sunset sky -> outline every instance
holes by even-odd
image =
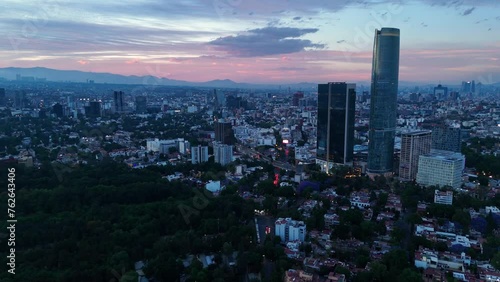
[[[262,83],[346,81],[368,81],[370,77],[374,29],[384,27],[401,28],[400,80],[436,83],[458,83],[463,80],[474,80],[486,83],[500,82],[500,1],[494,0],[268,0],[195,0],[162,1],[158,0],[21,1],[3,0],[1,4],[0,37],[0,67],[45,67],[59,69],[114,73],[128,75],[151,75],[191,81],[206,81],[216,79],[231,79],[239,82]]]

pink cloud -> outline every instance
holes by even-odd
[[[116,73],[126,75],[151,75],[191,81],[206,81],[216,79],[231,79],[237,81],[255,83],[288,83],[308,81],[313,82],[340,81],[369,81],[371,76],[371,68],[372,52],[346,52],[335,50],[311,50],[291,54],[251,58],[238,58],[220,57],[210,54],[199,56],[153,59],[149,61],[145,59],[140,61],[135,59],[127,61],[122,58],[107,58],[104,54],[102,58],[97,55],[92,56],[92,61],[82,59],[77,61],[80,70]],[[473,79],[482,75],[500,73],[500,66],[497,61],[500,56],[500,49],[486,47],[475,49],[403,49],[400,55],[400,80],[413,81],[432,81],[455,82],[467,79]],[[67,57],[33,61],[3,60],[0,65],[26,67],[42,66],[58,69],[74,69]]]
[[[137,59],[134,59],[126,61],[126,64],[135,64],[141,62]]]

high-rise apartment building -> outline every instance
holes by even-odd
[[[419,158],[420,155],[429,154],[431,150],[432,136],[432,131],[416,131],[402,134],[401,141],[401,150],[400,159],[399,176],[400,180],[407,181],[411,181],[415,180],[417,174]]]
[[[354,137],[355,103],[356,96],[355,89],[355,84],[349,84],[341,82],[334,82],[336,83],[318,84],[318,107],[317,130],[317,150],[316,163],[319,164],[323,171],[327,172],[332,168],[333,164],[351,165],[353,157]]]
[[[460,188],[462,181],[462,173],[465,167],[465,158],[462,154],[454,152],[438,150],[431,150],[431,153],[419,157],[418,171],[416,180],[418,184],[425,186],[437,185],[441,187],[448,186],[456,189]]]
[[[191,160],[192,164],[194,164],[206,162],[208,161],[208,146],[203,146],[199,145],[197,146],[193,146],[191,149]]]
[[[367,171],[370,176],[381,175],[391,175],[393,171],[393,166],[394,144],[396,124],[397,102],[399,67],[400,30],[395,28],[383,28],[380,30],[376,30],[375,34],[373,54],[372,73],[369,136],[369,146]]]
[[[233,146],[216,142],[215,141],[213,145],[214,151],[214,162],[222,165],[226,165],[232,162],[233,156]]]
[[[457,152],[461,152],[461,142],[463,134],[461,128],[453,128],[445,126],[437,126],[432,129],[432,149],[443,150]]]

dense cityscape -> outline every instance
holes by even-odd
[[[405,30],[397,27],[382,27],[373,29],[370,82],[337,78],[317,83],[237,83],[228,79],[194,83],[153,76],[132,76],[84,71],[68,71],[38,67],[0,68],[0,166],[2,171],[0,199],[7,212],[0,235],[4,269],[0,274],[0,281],[42,282],[65,281],[168,282],[238,281],[329,282],[366,281],[500,281],[500,84],[471,74],[469,80],[446,83],[435,77],[435,83],[409,83],[400,80],[401,62],[406,55],[401,48]],[[226,36],[210,42],[221,47]]]

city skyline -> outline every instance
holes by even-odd
[[[2,22],[1,67],[33,67],[38,66],[58,69],[113,73],[127,75],[150,75],[182,80],[205,81],[216,79],[229,79],[240,82],[257,83],[274,83],[340,81],[368,81],[370,77],[372,36],[373,30],[388,26],[399,27],[402,31],[400,80],[448,84],[470,79],[485,84],[500,82],[500,41],[496,35],[500,29],[500,17],[494,13],[499,4],[494,1],[375,1],[356,3],[349,1],[293,3],[289,1],[275,1],[271,3],[261,1],[192,0],[172,3],[168,1],[135,1],[126,5],[111,1],[104,3],[91,1],[91,5],[48,3],[23,3],[19,1],[8,1],[9,13]]]

